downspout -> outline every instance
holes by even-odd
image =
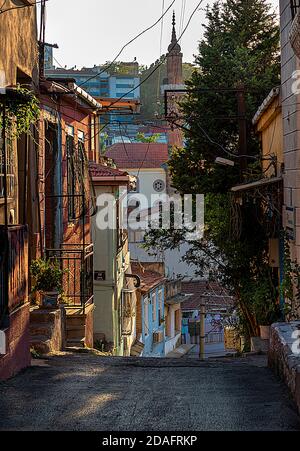
[[[54,249],[60,249],[63,242],[63,220],[62,215],[63,211],[62,204],[62,156],[62,135],[61,116],[59,112],[57,112],[58,123],[57,128],[57,154],[55,164],[54,172],[53,189],[53,194],[55,199],[56,197],[56,202],[54,216]]]

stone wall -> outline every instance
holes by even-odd
[[[269,365],[273,370],[277,376],[281,378],[287,385],[293,397],[297,404],[300,413],[300,348],[299,351],[299,355],[293,353],[293,345],[295,345],[296,339],[293,335],[295,332],[300,331],[300,321],[287,323],[277,323],[272,326],[271,331],[269,354]]]

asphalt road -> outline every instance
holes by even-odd
[[[60,430],[135,431],[217,431],[240,430],[249,431],[262,430],[275,431],[300,430],[300,423],[293,404],[290,400],[286,389],[273,375],[261,359],[250,359],[200,362],[190,359],[169,360],[105,358],[91,355],[69,355],[58,357],[53,357],[43,365],[33,367],[11,380],[0,384],[0,430],[24,430],[28,431],[47,430],[56,431]]]

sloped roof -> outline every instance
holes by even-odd
[[[205,304],[206,306],[225,308],[229,308],[235,306],[235,301],[233,297],[229,295],[226,289],[219,284],[215,282],[203,281],[193,281],[191,282],[182,282],[182,293],[190,295],[187,299],[182,305],[182,310],[200,310],[201,305]]]
[[[169,160],[168,148],[168,144],[154,143],[117,143],[107,149],[106,155],[114,160],[118,168],[135,169],[143,169],[159,168]]]
[[[128,173],[124,171],[120,171],[119,169],[113,168],[99,164],[94,163],[90,163],[89,166],[90,173],[93,178],[96,177],[110,177],[110,176],[114,177],[119,176],[121,177],[128,176]]]
[[[132,262],[131,265],[131,269],[133,274],[139,276],[141,280],[141,285],[140,289],[142,293],[146,293],[153,289],[159,285],[163,284],[165,280],[165,277],[159,273],[154,271],[149,270],[145,270],[141,264],[136,262]]]

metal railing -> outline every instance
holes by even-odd
[[[71,244],[64,244],[61,249],[46,249],[46,258],[59,262],[61,267],[64,271],[62,289],[63,287],[64,299],[68,308],[83,308],[83,312],[87,306],[93,303],[94,296],[93,291],[93,245]]]
[[[6,227],[0,224],[0,323],[6,315],[26,302],[28,293],[28,251],[27,230],[27,226],[10,226]]]

